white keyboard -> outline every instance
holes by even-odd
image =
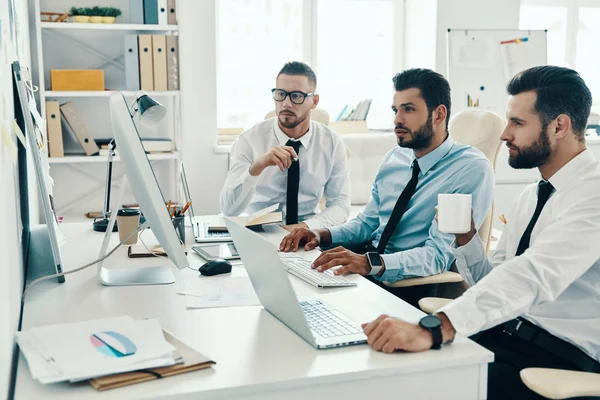
[[[287,271],[299,278],[316,287],[343,287],[356,286],[356,283],[350,281],[343,277],[334,275],[332,271],[328,270],[324,272],[317,271],[311,268],[311,262],[296,254],[290,253],[286,253],[280,252],[280,257]]]

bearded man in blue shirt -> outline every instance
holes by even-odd
[[[435,287],[388,288],[380,283],[433,275],[449,270],[455,258],[449,247],[455,236],[439,231],[434,217],[438,194],[447,193],[471,194],[476,228],[481,225],[493,202],[494,178],[491,164],[480,150],[454,142],[448,131],[451,104],[449,82],[441,75],[429,69],[408,69],[393,78],[395,89],[392,108],[398,146],[387,153],[374,180],[371,197],[364,210],[355,218],[341,225],[327,229],[296,229],[281,241],[280,251],[295,251],[302,245],[306,251],[317,247],[328,248],[313,262],[313,268],[322,271],[341,265],[334,274],[356,273],[365,276],[413,305],[422,297],[435,295]]]

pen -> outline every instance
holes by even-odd
[[[174,206],[172,211],[171,214],[171,218],[174,218],[176,210],[176,208],[178,207]]]
[[[504,214],[500,214],[498,217],[502,223],[502,224],[506,224],[507,222],[506,218],[505,218]]]
[[[171,204],[171,200],[168,201],[167,210],[169,214],[171,210],[170,211]]]

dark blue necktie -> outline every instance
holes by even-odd
[[[381,238],[377,247],[377,251],[379,254],[383,254],[387,245],[399,222],[411,198],[415,192],[418,181],[418,176],[420,169],[417,161],[415,158],[413,165],[412,177],[400,195],[395,205],[389,220],[382,234]]]
[[[298,205],[299,183],[300,171],[299,164],[299,160],[297,161],[293,161],[287,172],[287,184],[286,207],[286,224],[289,225],[298,223]],[[298,156],[301,143],[300,141],[295,141],[289,140],[285,145],[293,147]]]
[[[544,206],[548,200],[554,188],[551,183],[547,181],[541,180],[538,185],[538,196],[536,208],[533,215],[522,236],[520,240],[516,254],[517,257],[522,254],[529,247],[530,243],[531,234],[534,227],[539,217]]]

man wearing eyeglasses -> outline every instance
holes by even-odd
[[[349,182],[349,168],[344,144],[339,135],[320,123],[310,119],[311,111],[319,104],[319,96],[316,92],[316,75],[309,65],[299,62],[288,62],[280,71],[276,79],[276,87],[271,90],[275,105],[276,118],[263,121],[241,134],[232,149],[230,167],[220,198],[221,210],[227,217],[244,213],[250,214],[274,204],[280,204],[280,209],[285,215],[285,228],[289,230],[299,227],[316,229],[339,225],[347,220],[350,210]],[[324,194],[327,208],[317,214],[318,202]]]

